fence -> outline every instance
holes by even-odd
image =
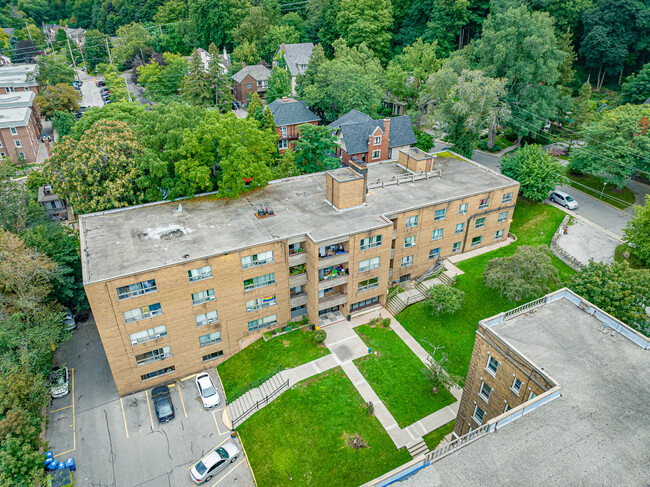
[[[264,377],[254,382],[249,383],[249,385],[241,389],[237,392],[231,396],[226,399],[226,404],[230,404],[238,398],[250,390],[259,386],[263,383],[268,379],[276,374],[282,370],[282,365],[281,365]]]
[[[235,429],[237,425],[244,421],[249,415],[256,411],[261,407],[268,404],[272,398],[279,394],[281,390],[289,388],[289,379],[288,379],[267,396],[260,400],[255,402],[252,406],[241,414],[236,418],[232,420],[232,429]]]
[[[568,224],[570,217],[568,214],[563,220],[561,224],[554,234],[552,238],[551,245],[551,249],[558,258],[578,272],[584,268],[584,264],[579,261],[559,246],[557,242],[559,238]]]

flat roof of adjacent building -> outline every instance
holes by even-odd
[[[29,89],[28,91],[24,91],[16,92],[12,93],[0,94],[0,108],[11,107],[16,107],[31,106],[35,97],[35,93]]]
[[[24,126],[28,124],[31,111],[31,107],[2,108],[0,106],[0,128],[5,128],[19,126]]]
[[[160,202],[80,216],[80,224],[84,278],[85,283],[101,281],[183,262],[189,261],[296,236],[309,235],[314,241],[319,242],[391,225],[389,218],[399,213],[518,184],[514,181],[476,163],[459,157],[439,158],[433,169],[441,169],[441,176],[372,188],[367,196],[367,204],[339,212],[326,199],[326,173],[317,173],[273,182],[261,189],[244,194],[238,199],[219,198],[214,194],[173,202]],[[400,176],[406,180],[410,173],[395,163],[381,163],[368,166],[368,185],[380,179],[388,182]],[[274,210],[275,216],[259,219],[255,215],[256,210],[269,206]]]
[[[523,313],[490,327],[498,336],[555,379],[562,388],[561,397],[542,405],[516,420],[442,458],[399,484],[404,487],[535,485],[554,486],[563,485],[647,485],[650,479],[650,464],[648,457],[650,442],[650,417],[648,411],[648,399],[650,395],[650,352],[609,327],[605,327],[598,317],[607,315],[592,305],[581,308],[586,302],[569,290],[561,290],[562,298],[545,304],[532,313]]]
[[[422,160],[431,159],[432,155],[416,147],[410,147],[402,149],[398,150],[411,158],[417,160]]]

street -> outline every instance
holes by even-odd
[[[100,107],[104,105],[99,88],[95,83],[96,79],[103,79],[103,76],[90,76],[78,68],[76,71],[79,78],[82,82],[81,91],[82,96],[81,107]]]

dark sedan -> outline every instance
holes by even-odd
[[[175,417],[175,410],[170,395],[168,386],[158,386],[151,391],[151,397],[154,404],[155,411],[159,422],[167,422],[171,420]]]

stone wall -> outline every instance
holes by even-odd
[[[570,215],[566,215],[558,229],[556,231],[552,239],[551,245],[551,249],[558,258],[578,272],[582,270],[585,266],[579,261],[559,246],[558,241],[564,230],[567,226],[570,219]]]

